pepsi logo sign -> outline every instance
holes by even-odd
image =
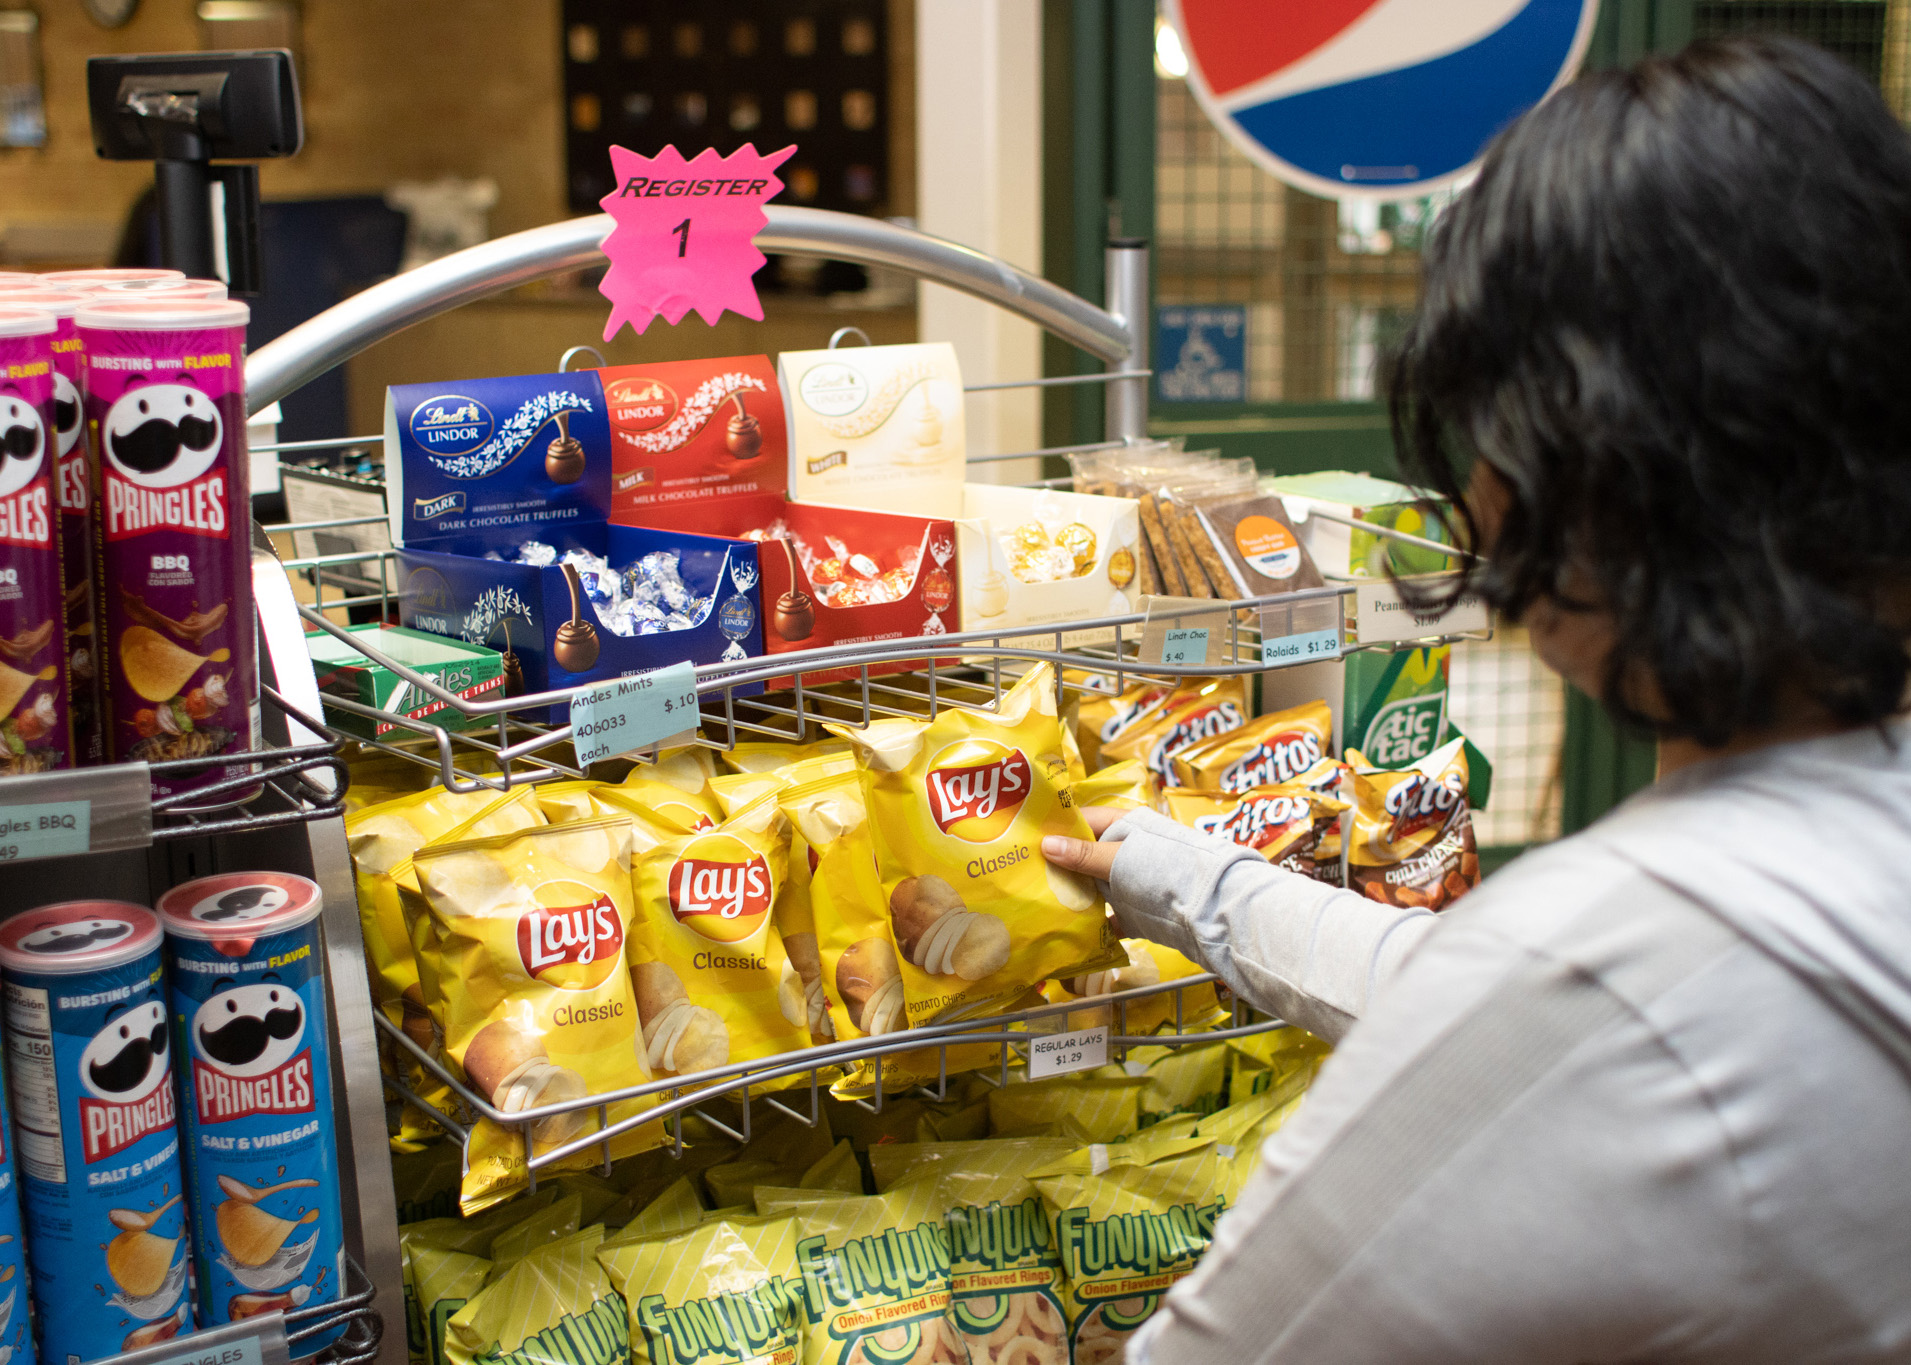
[[[1466,177],[1497,132],[1574,75],[1591,39],[1598,0],[1165,0],[1188,60],[1188,86],[1210,119],[1237,148],[1277,177],[1310,192],[1331,197],[1403,198],[1424,194]]]

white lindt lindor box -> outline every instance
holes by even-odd
[[[1050,625],[1138,611],[1139,514],[1133,499],[969,483],[960,489],[961,515],[956,521],[958,580],[961,587],[960,624],[963,631]],[[1076,573],[1048,579],[1043,567],[1047,558],[1078,552]],[[1063,646],[1101,642],[1112,638],[1111,630],[1064,632]],[[1038,637],[1052,648],[1053,635]]]
[[[950,490],[961,485],[966,457],[964,402],[960,371],[953,347],[945,342],[781,353],[778,366],[789,435],[789,495],[793,501],[831,503],[926,516],[948,517],[951,507]]]

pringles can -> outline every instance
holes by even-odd
[[[48,272],[37,275],[38,282],[44,287],[87,290],[106,284],[144,280],[148,281],[181,280],[187,278],[183,271],[170,268],[148,267],[104,267]]]
[[[26,1252],[20,1207],[15,1145],[4,1080],[0,1077],[0,1365],[34,1365],[35,1353],[31,1338],[27,1300]]]
[[[215,280],[187,279],[169,279],[165,280],[141,280],[109,282],[92,287],[92,292],[102,296],[139,299],[161,298],[165,299],[190,298],[225,300],[229,295],[228,287],[222,282]]]
[[[8,284],[0,273],[0,308],[27,307],[51,313],[57,322],[51,341],[54,386],[50,430],[53,447],[68,642],[66,655],[76,767],[103,763],[103,738],[99,723],[99,702],[92,575],[93,543],[87,450],[83,435],[81,344],[74,319],[87,294],[46,288],[24,289]]]
[[[4,995],[8,1071],[40,1360],[64,1365],[133,1350],[191,1330],[187,1283],[188,1228],[158,918],[145,908],[112,901],[77,901],[21,912],[0,924],[0,989]]]
[[[54,437],[54,336],[60,324],[52,313],[36,308],[0,307],[0,776],[37,773],[74,766],[74,740],[67,672],[68,637],[57,488],[58,461]]]
[[[212,1325],[277,1309],[288,1311],[339,1298],[344,1271],[336,1144],[331,1101],[330,1039],[320,930],[321,890],[311,881],[286,873],[221,874],[177,886],[159,899],[158,911],[166,936],[175,1036],[180,1039],[182,1130],[186,1139],[200,1323]]]
[[[259,725],[255,622],[251,583],[249,476],[244,395],[246,305],[202,300],[124,301],[94,297],[76,315],[86,361],[86,421],[95,454],[96,582],[100,620],[100,664],[107,760],[155,762],[242,753],[257,746]],[[155,777],[154,795],[174,795],[247,774],[248,765],[234,762],[183,778]],[[246,793],[205,804],[229,804]]]

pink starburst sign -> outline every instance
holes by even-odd
[[[725,308],[757,321],[764,317],[752,277],[767,259],[754,245],[754,236],[768,223],[763,204],[784,187],[773,171],[796,150],[794,146],[762,155],[749,143],[726,158],[709,148],[687,161],[672,145],[650,158],[613,146],[610,153],[618,187],[599,202],[615,222],[602,247],[611,264],[599,289],[613,304],[603,337],[609,342],[627,321],[641,334],[657,315],[674,327],[693,308],[708,325],[715,325]]]

